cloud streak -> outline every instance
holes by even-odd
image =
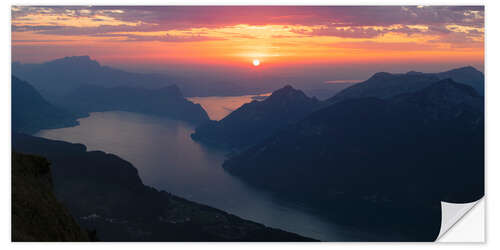
[[[365,37],[376,32],[359,28],[365,26],[377,26],[388,27],[394,25],[426,25],[434,28],[449,24],[479,28],[484,28],[484,9],[480,7],[453,7],[445,6],[419,7],[415,6],[405,7],[394,6],[352,7],[347,6],[335,7],[300,7],[288,6],[280,7],[266,6],[232,7],[219,6],[199,7],[195,6],[189,7],[170,6],[166,7],[130,7],[109,6],[85,7],[16,7],[12,7],[13,25],[17,31],[21,29],[22,23],[38,15],[47,16],[58,16],[67,20],[72,19],[92,18],[97,26],[99,22],[99,17],[103,17],[129,24],[117,26],[114,31],[154,31],[199,28],[217,28],[241,24],[254,25],[291,25],[314,26],[322,25],[328,27],[317,31],[323,34],[341,34],[353,37]],[[53,34],[60,34],[53,29],[45,25],[24,27],[24,29]],[[69,25],[72,29],[74,35],[83,34],[89,34],[89,27],[76,27]],[[93,33],[102,33],[109,32],[109,25],[100,25],[91,29]],[[340,27],[351,27],[350,31],[332,31]],[[138,24],[138,26],[129,25]]]

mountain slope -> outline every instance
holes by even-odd
[[[61,104],[75,112],[80,113],[99,112],[116,110],[134,112],[157,115],[192,122],[198,124],[209,120],[208,114],[199,104],[195,104],[184,98],[178,87],[174,85],[155,89],[150,89],[127,87],[116,87],[108,88],[91,85],[83,85],[70,93]]]
[[[60,127],[77,125],[76,117],[68,112],[47,102],[28,82],[23,81],[13,75],[11,78],[12,86],[12,130],[17,132],[32,133],[36,132],[41,129],[57,128]]]
[[[412,93],[427,87],[437,81],[449,78],[457,82],[473,87],[480,95],[484,96],[484,74],[472,67],[464,67],[440,73],[424,73],[412,71],[404,74],[393,74],[385,72],[380,72],[375,74],[366,81],[356,84],[343,90],[336,95],[327,100],[329,103],[337,103],[344,100],[368,97],[374,97],[382,99],[390,98],[405,93]]]
[[[331,105],[314,113],[263,142],[230,158],[223,164],[226,170],[257,186],[270,190],[293,199],[303,200],[318,207],[326,208],[341,221],[389,231],[387,233],[404,232],[410,240],[433,240],[439,232],[440,222],[440,201],[457,202],[470,202],[478,199],[484,195],[484,99],[471,88],[448,79],[437,82],[419,91],[384,100],[373,98],[351,99]]]
[[[12,241],[89,241],[89,236],[76,222],[71,216],[65,207],[60,204],[55,197],[52,191],[53,188],[51,175],[50,164],[46,159],[38,156],[28,155],[12,152]]]
[[[128,162],[114,155],[98,151],[87,151],[84,145],[44,139],[21,134],[13,134],[12,145],[14,151],[42,155],[52,163],[54,189],[56,196],[69,210],[82,226],[90,230],[96,230],[98,239],[105,241],[312,241],[310,239],[242,219],[217,209],[186,200],[171,194],[144,185],[138,175],[137,169]]]
[[[242,106],[220,121],[212,121],[197,127],[195,133],[191,135],[193,139],[202,142],[230,148],[243,148],[261,141],[271,135],[278,130],[291,124],[301,119],[322,105],[316,98],[309,98],[301,91],[293,88],[288,85],[273,92],[271,96],[262,101],[253,101]]]

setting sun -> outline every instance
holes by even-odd
[[[260,65],[260,61],[258,59],[254,59],[253,61],[253,65],[257,67],[258,66]]]

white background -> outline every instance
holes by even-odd
[[[495,0],[485,1],[478,0],[474,1],[455,0],[451,1],[437,1],[423,0],[419,1],[351,0],[308,0],[292,0],[284,1],[268,0],[220,1],[194,0],[175,1],[147,0],[128,0],[108,1],[104,0],[82,1],[30,1],[20,0],[14,1],[9,0],[3,1],[0,10],[2,20],[1,29],[1,63],[0,102],[1,118],[0,127],[1,173],[0,191],[2,195],[0,238],[1,247],[21,249],[31,249],[35,247],[42,249],[66,249],[70,247],[77,249],[87,249],[91,247],[96,249],[111,248],[119,248],[123,250],[140,248],[157,249],[195,249],[202,248],[207,250],[234,249],[274,249],[281,248],[289,250],[298,249],[311,249],[328,248],[355,249],[365,248],[376,249],[395,249],[402,248],[406,249],[439,248],[468,249],[479,247],[484,248],[500,249],[500,243],[498,225],[500,207],[498,203],[500,181],[498,171],[500,164],[500,121],[499,112],[500,104],[499,77],[500,65],[499,61],[500,1]],[[11,185],[10,174],[10,72],[11,54],[10,41],[10,8],[12,4],[27,5],[164,5],[288,5],[458,5],[485,5],[486,24],[485,41],[486,111],[486,199],[483,203],[485,208],[481,213],[487,218],[482,223],[486,225],[486,244],[456,243],[43,243],[10,243],[10,189]],[[448,237],[457,237],[462,240],[473,234],[477,233],[478,215],[474,212],[478,207],[468,214],[466,219],[473,218],[460,224],[456,234]]]

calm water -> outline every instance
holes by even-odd
[[[128,112],[98,112],[80,120],[80,125],[75,127],[40,131],[37,136],[53,139],[85,144],[89,150],[99,150],[115,154],[130,162],[138,169],[140,176],[145,184],[202,203],[218,208],[247,219],[262,223],[266,225],[322,240],[336,241],[357,238],[359,234],[337,226],[331,222],[327,222],[304,209],[298,204],[285,203],[274,199],[269,194],[251,187],[225,172],[221,166],[225,158],[225,152],[204,146],[191,140],[190,135],[194,130],[193,126],[180,121]],[[211,104],[215,98],[209,97]],[[207,112],[214,114],[220,111],[214,112]],[[234,99],[227,102],[233,103]]]

